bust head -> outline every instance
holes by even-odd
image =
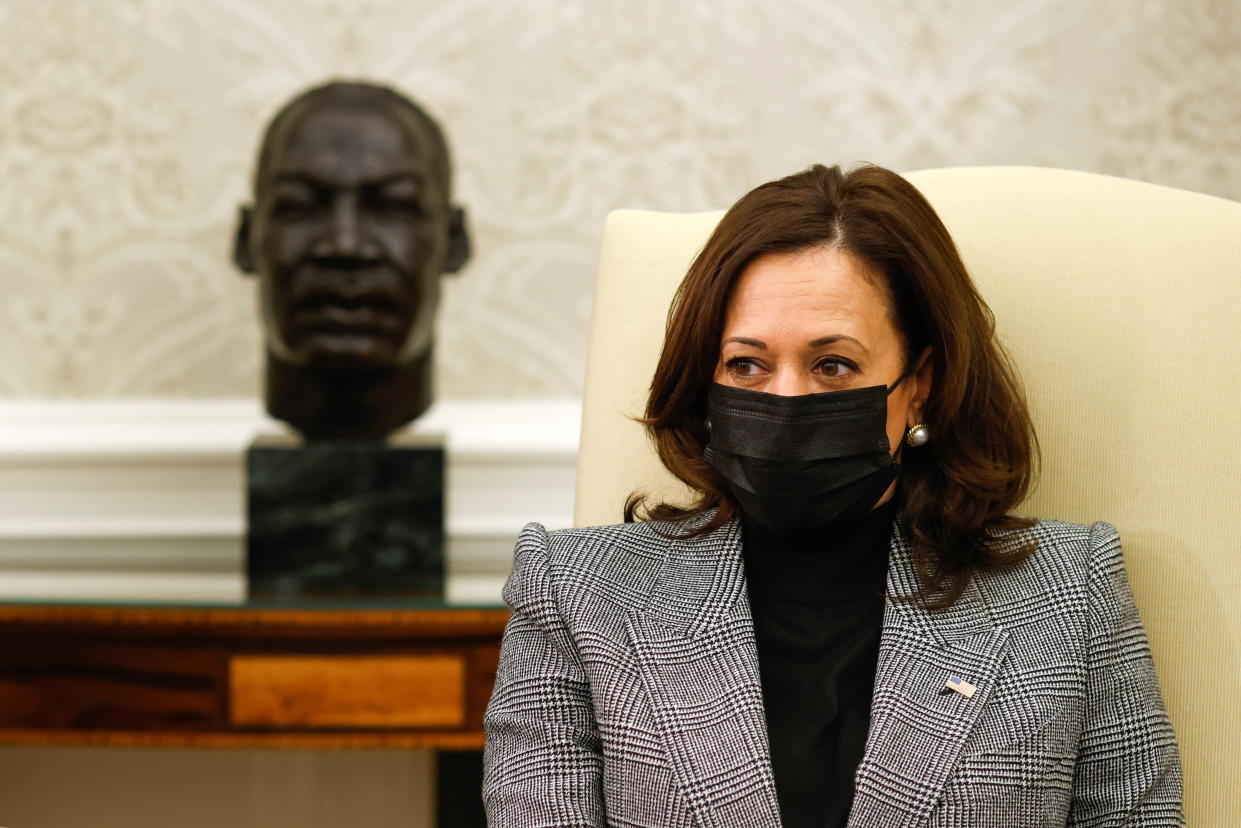
[[[441,129],[417,104],[389,88],[361,83],[332,82],[300,94],[276,114],[264,133],[255,174],[253,203],[242,207],[233,258],[241,271],[258,276],[268,359],[266,400],[269,412],[313,439],[337,437],[380,438],[422,413],[431,401],[431,355],[440,276],[462,268],[470,253],[462,209],[451,203],[451,158]]]

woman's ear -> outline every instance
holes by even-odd
[[[909,406],[909,426],[915,425],[921,420],[922,412],[930,393],[933,382],[934,366],[931,347],[927,347],[922,352],[911,375],[913,381],[912,390]]]

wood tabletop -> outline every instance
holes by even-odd
[[[178,635],[215,637],[223,634],[259,638],[274,635],[322,635],[335,633],[345,637],[406,636],[412,633],[424,638],[491,635],[502,631],[510,612],[504,607],[453,606],[405,608],[350,606],[327,606],[321,608],[265,606],[253,607],[174,605],[159,606],[110,604],[0,604],[0,636],[34,628],[71,628],[82,635],[101,630],[111,633],[123,630],[153,634],[174,633]]]

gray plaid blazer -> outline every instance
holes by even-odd
[[[644,523],[550,532],[533,523],[520,536],[504,597],[513,612],[503,640],[496,685],[486,713],[484,799],[492,828],[623,826],[627,828],[773,828],[780,825],[738,525],[735,520],[700,538],[668,540],[669,524]],[[869,734],[857,775],[849,827],[952,826],[1182,826],[1180,765],[1175,740],[1158,688],[1147,640],[1130,593],[1115,529],[1042,521],[1028,532],[1039,551],[1017,570],[978,576],[953,608],[935,613],[889,599],[884,614]],[[890,545],[889,595],[909,594],[917,586],[908,546],[897,530]],[[978,688],[971,698],[944,688],[949,677],[959,677]]]

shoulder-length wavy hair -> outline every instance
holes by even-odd
[[[761,255],[824,246],[842,248],[870,267],[887,292],[895,325],[903,341],[906,368],[929,346],[934,380],[921,417],[934,437],[925,446],[904,452],[897,496],[903,501],[904,526],[921,588],[910,598],[931,609],[954,604],[976,571],[1014,567],[1031,553],[1033,546],[1002,542],[1001,536],[1032,522],[1008,515],[1032,486],[1038,459],[1037,441],[1020,383],[995,334],[993,316],[973,284],[947,230],[927,200],[901,176],[877,166],[864,166],[848,171],[816,164],[808,170],[761,186],[745,195],[727,212],[691,266],[674,299],[667,321],[666,336],[643,420],[665,467],[699,495],[689,507],[649,503],[637,492],[626,503],[625,518],[684,521],[715,510],[709,520],[695,521],[691,534],[708,533],[737,515],[738,508],[721,476],[702,458],[706,444],[706,394],[715,374],[726,311],[734,287],[746,266]]]

